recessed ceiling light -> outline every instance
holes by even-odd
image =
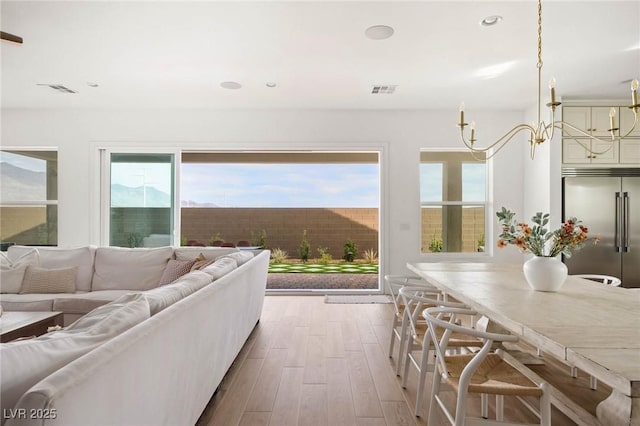
[[[90,87],[95,88],[99,87],[99,84],[94,82],[87,82],[87,85]]]
[[[220,83],[221,88],[236,90],[234,89],[239,89],[243,86],[240,83],[232,81],[229,81]]]
[[[493,26],[495,25],[503,19],[502,16],[496,15],[492,15],[485,18],[481,21],[481,25],[484,26]]]
[[[365,32],[366,37],[375,40],[381,40],[389,38],[394,34],[394,30],[392,27],[384,25],[375,25],[366,29]]]
[[[267,82],[266,85],[267,87],[272,88],[276,87],[278,85],[274,82]]]

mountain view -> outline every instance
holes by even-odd
[[[18,201],[25,201],[46,200],[46,172],[37,172],[17,167],[4,161],[0,165],[0,177],[2,184],[0,188],[0,196],[3,202]]]
[[[114,183],[111,187],[111,207],[171,207],[171,198],[169,194],[150,186],[146,186],[130,187]]]

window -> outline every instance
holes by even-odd
[[[484,251],[486,196],[486,164],[484,159],[470,153],[450,152],[421,152],[420,171],[420,193],[422,230],[421,247],[422,253],[467,253]]]
[[[183,152],[181,162],[181,237],[184,245],[206,245],[223,242],[230,244],[249,242],[251,246],[266,246],[286,255],[282,262],[295,266],[303,256],[300,249],[304,234],[309,245],[308,258],[311,264],[322,263],[332,269],[345,255],[345,245],[349,239],[358,247],[355,255],[356,263],[375,263],[379,248],[380,163],[378,152],[296,152],[268,151],[264,152]],[[295,278],[295,284],[276,275],[298,276],[298,274],[270,274],[267,284],[268,290],[311,289],[353,289],[370,290],[379,288],[379,278],[375,272],[353,269],[353,274],[360,275],[354,279],[342,274],[332,275],[330,279],[320,273],[309,279]]]
[[[151,247],[173,245],[174,211],[174,154],[112,153],[110,157],[110,210],[109,245],[129,247]]]
[[[58,168],[57,151],[1,150],[0,155],[1,186],[0,211],[0,238],[3,250],[12,243],[24,245],[57,245],[57,201],[58,197],[57,188],[57,172]]]

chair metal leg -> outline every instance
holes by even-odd
[[[590,389],[595,390],[597,389],[598,380],[593,376],[590,376]]]
[[[504,419],[504,395],[496,395],[496,420],[499,421],[503,421]]]
[[[573,378],[577,378],[578,376],[578,371],[577,367],[573,366],[571,368],[571,377]]]
[[[488,394],[481,394],[481,417],[487,420],[489,416],[488,411]]]
[[[407,344],[407,337],[408,331],[407,322],[403,320],[402,323],[400,335],[400,340],[399,344],[398,357],[396,365],[396,376],[400,376],[401,371],[403,362],[405,347]]]
[[[395,344],[397,330],[396,329],[398,324],[397,323],[397,315],[394,314],[394,319],[392,324],[390,342],[388,354],[389,358],[392,358],[393,354],[393,351]]]
[[[434,370],[434,374],[432,384],[432,391],[430,399],[429,408],[429,413],[428,417],[427,426],[439,426],[436,423],[436,410],[439,410],[440,408],[436,400],[436,398],[439,394],[441,383],[441,378]]]

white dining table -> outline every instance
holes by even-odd
[[[575,366],[605,383],[613,389],[611,395],[599,404],[596,411],[598,420],[604,425],[640,425],[640,290],[636,290],[607,286],[570,275],[558,292],[542,292],[531,289],[525,280],[521,265],[481,263],[407,263],[409,269],[431,283],[526,341],[571,366]]]

